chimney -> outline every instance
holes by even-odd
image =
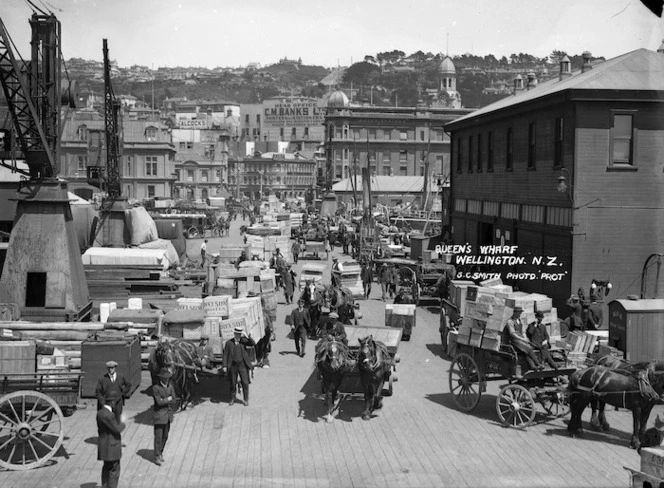
[[[518,94],[519,93],[524,89],[522,76],[519,73],[514,80],[514,92],[513,90],[514,95]]]
[[[527,75],[528,80],[526,89],[529,90],[535,88],[537,85],[537,81],[535,73],[531,70]]]
[[[588,51],[584,51],[582,54],[583,62],[581,72],[584,73],[592,69],[591,60],[591,53]]]
[[[563,81],[562,80],[571,76],[571,62],[568,57],[566,54],[560,62],[560,68],[559,81]]]

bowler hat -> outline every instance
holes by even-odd
[[[335,312],[331,312],[329,315],[330,318],[334,318],[338,319],[339,317],[339,315]]]
[[[111,361],[113,360],[106,362],[106,367],[117,367],[118,365],[119,364],[115,361]]]
[[[515,306],[513,310],[515,311],[513,312],[523,312],[523,308],[520,306]]]
[[[535,317],[538,318],[542,318],[544,317],[544,313],[540,311],[536,311],[535,313]]]
[[[172,377],[172,374],[170,370],[166,368],[162,368],[158,374],[159,378],[168,379]]]
[[[244,328],[240,327],[241,326],[236,326],[234,329],[234,333],[238,333],[242,334],[244,332]]]

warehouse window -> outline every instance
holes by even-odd
[[[493,172],[494,149],[493,142],[493,132],[489,130],[487,140],[487,172]]]
[[[476,163],[477,171],[478,173],[482,172],[482,135],[481,133],[477,135],[476,154]]]
[[[513,137],[512,128],[507,128],[506,135],[506,171],[512,171],[513,145]]]
[[[531,170],[535,170],[536,146],[536,123],[530,123],[528,127],[528,151],[527,168]]]
[[[456,155],[457,169],[457,173],[461,173],[462,171],[462,160],[461,153],[462,147],[461,138],[457,139]]]
[[[555,119],[554,140],[554,167],[559,167],[563,166],[563,132],[564,126],[563,117],[559,117]]]
[[[611,158],[610,165],[634,165],[634,140],[633,115],[629,113],[614,113],[612,126],[610,132],[610,140],[611,148],[610,152]]]
[[[469,136],[468,137],[468,153],[467,157],[468,173],[472,173],[473,171],[473,136],[471,135]]]

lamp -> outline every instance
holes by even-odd
[[[608,296],[609,293],[612,288],[612,285],[609,280],[597,280],[593,278],[591,284],[591,295],[595,294],[600,297],[603,292],[604,296]]]
[[[571,180],[572,180],[570,172],[565,168],[561,168],[561,175],[557,179],[558,183],[556,189],[558,192],[567,194],[570,201],[573,205],[575,210],[586,207],[596,202],[600,201],[600,199],[576,187],[576,191],[583,193],[593,198],[592,200],[579,206],[574,206],[576,205],[572,194],[572,190],[574,187]]]
[[[571,176],[568,170],[564,168],[561,168],[561,174],[558,179],[557,191],[561,193],[567,193],[569,194],[568,190],[569,188],[567,184],[567,179],[570,178],[571,180]],[[571,194],[570,197],[571,200]],[[571,187],[571,182],[570,185]]]

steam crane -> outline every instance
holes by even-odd
[[[9,109],[13,130],[9,140],[17,140],[16,148],[12,146],[0,154],[0,164],[25,176],[18,187],[16,214],[0,284],[0,301],[18,304],[23,318],[35,320],[51,320],[72,321],[89,319],[92,305],[89,295],[67,191],[67,182],[57,179],[62,126],[67,109],[76,107],[75,85],[61,82],[60,23],[52,13],[46,13],[31,4],[38,12],[31,16],[31,60],[27,64],[13,53],[11,39],[4,24],[0,18],[0,81]]]
[[[104,108],[106,149],[106,163],[105,168],[94,166],[88,167],[88,182],[93,185],[99,186],[106,192],[107,196],[103,201],[100,211],[101,222],[95,231],[96,241],[103,246],[123,247],[130,242],[125,220],[125,211],[128,207],[127,200],[121,198],[122,191],[120,173],[120,163],[122,155],[122,145],[121,102],[114,96],[110,73],[110,64],[107,39],[103,39],[105,101]]]

